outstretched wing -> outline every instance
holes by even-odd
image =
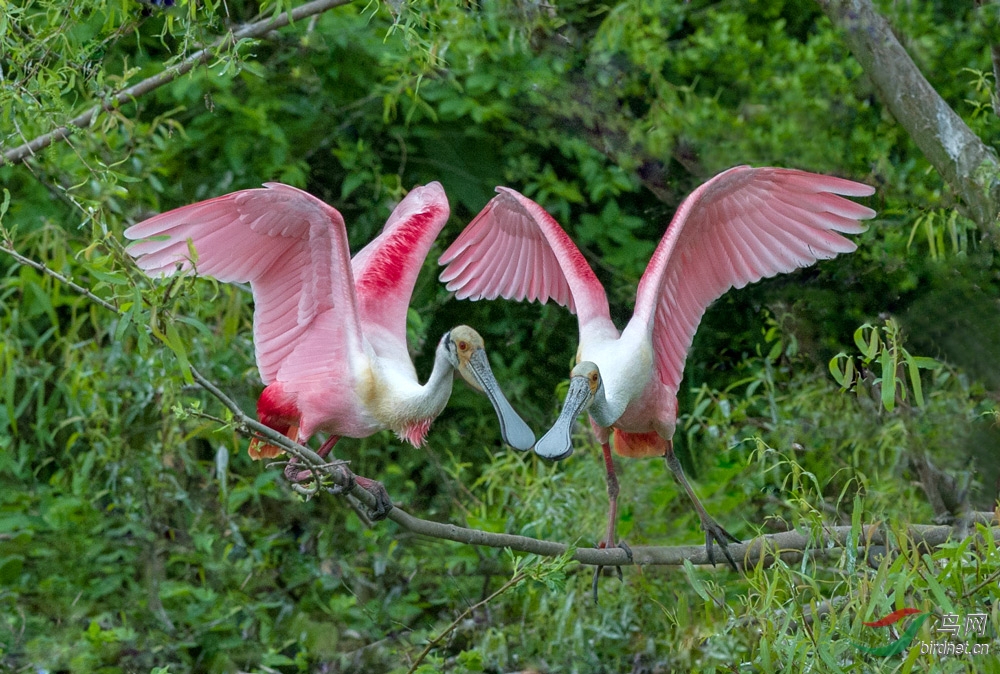
[[[347,238],[342,215],[335,209],[302,190],[279,183],[266,183],[264,188],[239,191],[160,214],[126,229],[125,237],[139,241],[128,248],[140,268],[152,276],[170,276],[179,269],[217,278],[225,282],[250,282],[255,302],[254,335],[257,365],[265,385],[277,379],[279,370],[320,372],[341,365],[352,354],[361,353],[361,338]],[[335,331],[316,318],[335,308],[337,319]],[[189,243],[197,255],[192,261]]]
[[[433,182],[423,186],[414,188],[394,209],[381,233],[353,257],[352,263],[360,318],[366,336],[383,355],[390,355],[384,349],[391,349],[391,354],[399,360],[409,363],[410,359],[406,347],[406,321],[407,311],[418,274],[435,239],[447,221],[450,207],[440,182]]]
[[[446,266],[440,278],[459,299],[507,299],[545,302],[550,299],[578,314],[581,329],[595,321],[610,322],[607,298],[603,288],[583,256],[564,230],[541,206],[511,188],[497,187],[498,193],[466,228],[440,258],[439,263]]]
[[[639,284],[634,319],[652,331],[657,373],[662,383],[675,392],[682,377],[686,356],[699,322],[709,304],[730,289],[855,250],[856,245],[836,232],[859,233],[866,229],[859,221],[874,217],[874,210],[836,195],[867,196],[874,192],[873,187],[843,179],[789,169],[738,167],[726,170],[701,186],[681,204]]]

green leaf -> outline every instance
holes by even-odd
[[[878,329],[867,323],[858,328],[854,334],[854,341],[866,362],[872,361],[875,357],[878,351],[879,340]],[[864,334],[867,330],[869,335]]]
[[[99,280],[109,284],[110,285],[126,285],[130,284],[130,281],[124,273],[112,273],[101,271],[92,267],[89,270],[90,274]]]
[[[190,364],[184,344],[173,322],[168,322],[166,325],[165,343],[173,352],[177,358],[183,374],[185,381],[190,384],[194,383],[190,370]]]
[[[935,370],[943,367],[943,363],[933,358],[918,356],[908,356],[916,366],[921,369]]]
[[[914,357],[904,350],[903,355],[907,365],[910,381],[915,403],[919,407],[924,407],[924,402],[919,367]]]
[[[881,354],[881,367],[882,371],[881,384],[881,401],[883,406],[886,410],[891,412],[894,408],[896,395],[896,359],[891,349],[885,348]]]
[[[855,365],[852,357],[841,351],[833,357],[829,362],[828,367],[830,372],[834,379],[841,388],[845,390],[849,389],[854,382],[855,374]],[[841,360],[845,361],[841,367]]]
[[[340,198],[346,201],[348,198],[356,189],[370,180],[371,176],[366,173],[360,172],[353,172],[348,174],[341,184],[341,191]]]
[[[692,589],[697,593],[700,598],[706,602],[711,602],[712,598],[701,579],[697,577],[695,569],[691,562],[685,559],[683,566],[684,572]]]

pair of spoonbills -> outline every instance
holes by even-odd
[[[569,236],[539,204],[504,186],[441,257],[442,279],[458,298],[555,301],[579,316],[579,345],[564,409],[551,429],[539,441],[506,400],[491,371],[480,335],[468,326],[457,326],[441,337],[428,383],[420,385],[406,346],[406,313],[417,275],[432,244],[450,215],[444,189],[436,182],[412,190],[394,210],[380,235],[351,258],[343,218],[337,210],[302,190],[275,182],[169,211],[128,228],[125,237],[141,240],[128,249],[146,273],[159,277],[190,270],[228,282],[249,282],[253,291],[256,362],[265,387],[258,401],[258,416],[264,424],[302,443],[319,430],[329,434],[318,453],[325,457],[340,437],[366,437],[386,428],[418,447],[450,397],[454,371],[491,400],[507,444],[555,460],[572,453],[570,430],[578,415],[587,410],[605,459],[610,505],[607,533],[600,547],[615,545],[618,486],[610,449],[625,457],[663,457],[700,516],[709,558],[714,561],[712,542],[717,542],[735,568],[726,542],[736,540],[707,513],[686,478],[671,446],[677,417],[677,393],[694,333],[707,306],[729,289],[855,250],[856,245],[838,233],[860,233],[875,211],[840,196],[871,196],[872,187],[843,179],[794,170],[740,166],[716,175],[683,201],[639,282],[634,315],[622,331],[612,323],[605,290]],[[358,484],[379,496],[381,515],[392,506],[380,484],[358,476]],[[282,450],[257,439],[249,445],[252,458],[271,458]],[[293,481],[310,476],[291,461],[284,472]]]

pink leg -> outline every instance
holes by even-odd
[[[701,521],[702,527],[706,534],[706,552],[709,560],[714,566],[715,562],[713,547],[713,542],[718,543],[732,569],[738,572],[738,567],[728,548],[728,541],[739,543],[741,541],[727,531],[712,518],[703,506],[686,478],[681,465],[674,453],[672,441],[667,441],[667,449],[664,457],[667,465],[673,473],[675,478],[688,495]]]
[[[597,545],[598,549],[603,549],[616,546],[617,501],[620,489],[618,480],[614,466],[610,443],[606,441],[601,444],[606,468],[607,491],[609,499],[609,516],[605,539]],[[592,591],[595,604],[598,604],[598,580],[604,567],[596,566],[592,584]],[[631,550],[623,543],[617,545],[626,551],[631,560]],[[623,580],[621,567],[616,567],[619,579]]]
[[[609,499],[609,516],[606,534],[604,541],[597,546],[602,549],[615,546],[615,540],[617,517],[617,502],[620,489],[613,461],[610,444],[606,442],[601,445],[606,469],[607,491]]]

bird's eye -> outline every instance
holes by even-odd
[[[594,384],[598,383],[599,379],[599,374],[596,372],[592,372],[590,376],[590,380],[592,384]]]
[[[458,347],[460,351],[466,351],[468,348],[468,344],[465,340],[460,340],[458,343]]]

